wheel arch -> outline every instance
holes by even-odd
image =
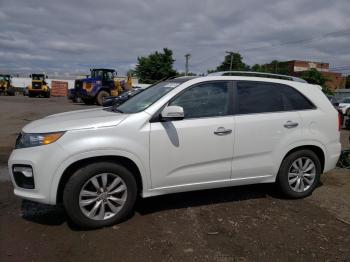
[[[94,156],[80,159],[72,163],[67,167],[64,170],[61,177],[60,177],[56,191],[56,198],[54,202],[57,204],[62,203],[63,197],[63,191],[65,186],[69,179],[77,170],[85,165],[97,162],[108,162],[120,164],[131,171],[135,178],[137,185],[138,190],[138,194],[142,193],[144,187],[144,183],[146,183],[142,177],[140,169],[134,161],[129,158],[124,156],[108,155],[102,156]]]
[[[325,153],[321,146],[315,145],[311,145],[305,145],[297,146],[289,150],[284,156],[281,162],[280,161],[280,166],[281,166],[285,158],[292,153],[302,150],[309,150],[315,153],[319,159],[321,163],[321,169],[323,173],[323,171],[325,167]]]

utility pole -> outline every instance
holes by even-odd
[[[232,71],[233,61],[233,56],[234,52],[230,51],[226,51],[225,53],[230,54],[231,59],[230,60],[230,70],[228,71]]]
[[[189,57],[191,56],[189,53],[185,55],[186,60],[185,69],[185,76],[189,75],[188,74],[188,70],[189,66],[188,67],[189,63],[188,65]]]

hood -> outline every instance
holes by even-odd
[[[41,133],[63,131],[75,130],[93,128],[99,128],[103,127],[116,126],[128,116],[127,114],[122,114],[105,110],[106,109],[99,108],[97,109],[79,110],[51,115],[41,119],[32,122],[27,125],[23,128],[23,132],[28,133]]]

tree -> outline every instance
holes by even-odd
[[[263,72],[263,66],[259,64],[255,64],[251,67],[251,71],[258,72]]]
[[[163,53],[157,51],[153,53],[146,57],[138,57],[138,63],[135,69],[135,73],[139,78],[140,83],[152,84],[160,80],[175,76],[176,76],[177,72],[173,68],[173,64],[175,60],[172,58],[173,53],[171,49],[164,48]]]
[[[245,71],[249,70],[249,66],[244,63],[243,60],[242,56],[238,53],[233,53],[232,58],[232,70],[241,71]],[[225,56],[224,60],[216,69],[216,71],[228,71],[230,70],[231,58],[231,54],[229,54]]]
[[[326,82],[329,80],[324,76],[320,73],[320,72],[313,68],[312,69],[305,71],[301,74],[301,78],[307,81],[308,83],[322,86],[322,89],[325,94],[333,95],[333,91],[327,87]]]
[[[350,89],[350,76],[349,74],[346,78],[346,87],[344,88]]]
[[[180,77],[186,76],[186,73],[184,72],[177,72],[177,75],[175,76]],[[188,72],[187,76],[197,76],[197,74],[192,72]]]

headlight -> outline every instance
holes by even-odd
[[[50,144],[58,140],[64,133],[64,132],[44,133],[24,133],[22,132],[17,139],[15,147],[16,149],[23,148],[32,147]]]

